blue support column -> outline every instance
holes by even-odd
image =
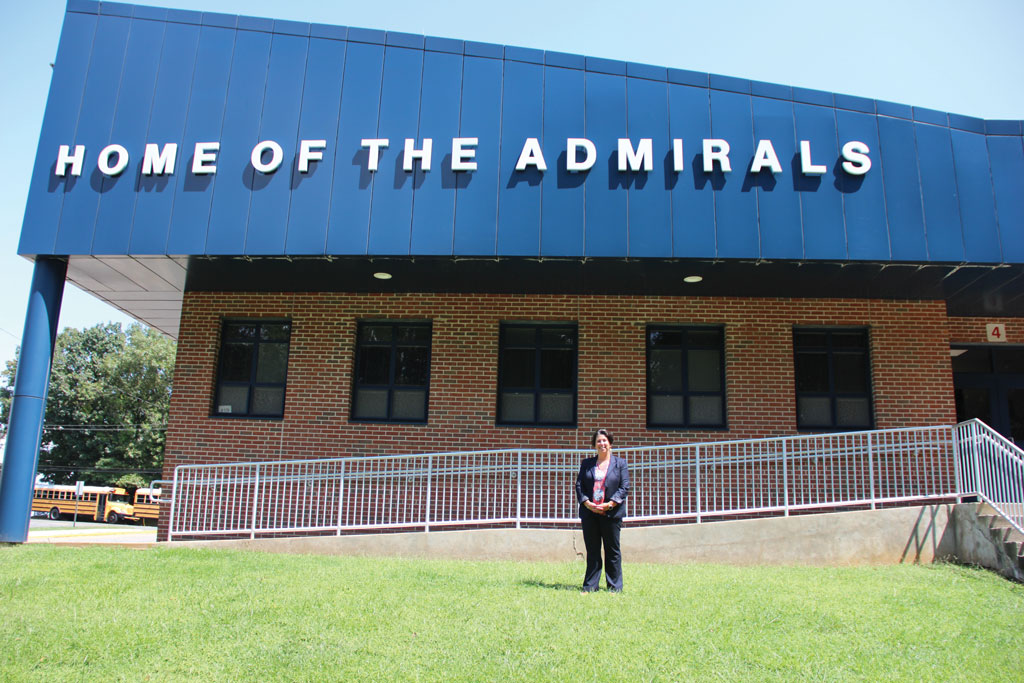
[[[37,257],[29,297],[11,409],[2,476],[0,480],[0,542],[22,543],[27,540],[31,504],[41,439],[49,377],[68,262],[62,259]]]

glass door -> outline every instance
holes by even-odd
[[[984,346],[954,346],[952,359],[957,420],[980,419],[1016,443],[1024,445],[1024,347]]]

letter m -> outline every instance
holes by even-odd
[[[630,139],[621,137],[618,141],[618,171],[623,172],[628,171],[651,171],[653,167],[652,138],[641,138],[637,148],[634,152]]]
[[[166,143],[161,151],[157,144],[151,143],[146,144],[142,168],[142,175],[154,175],[173,174],[176,161],[177,143]]]

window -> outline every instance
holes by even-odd
[[[214,415],[229,417],[283,417],[285,392],[291,325],[288,321],[225,321],[221,335],[220,355]]]
[[[708,327],[652,326],[647,328],[647,423],[649,427],[692,427],[713,428],[726,427],[723,334],[722,328]]]
[[[872,427],[872,416],[868,335],[866,330],[836,329],[794,329],[795,376],[797,409],[797,426],[801,429],[864,429]]]
[[[431,341],[431,324],[427,322],[361,322],[358,329],[354,381],[352,416],[353,420],[406,422],[427,422],[427,415]]]
[[[497,420],[499,424],[514,425],[574,426],[576,421],[577,327],[571,324],[543,324],[503,323],[500,329]]]

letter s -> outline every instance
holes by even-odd
[[[848,174],[857,176],[866,174],[870,170],[872,163],[868,154],[870,150],[867,144],[859,141],[849,141],[842,146],[841,155],[844,160],[842,164],[843,170]]]

